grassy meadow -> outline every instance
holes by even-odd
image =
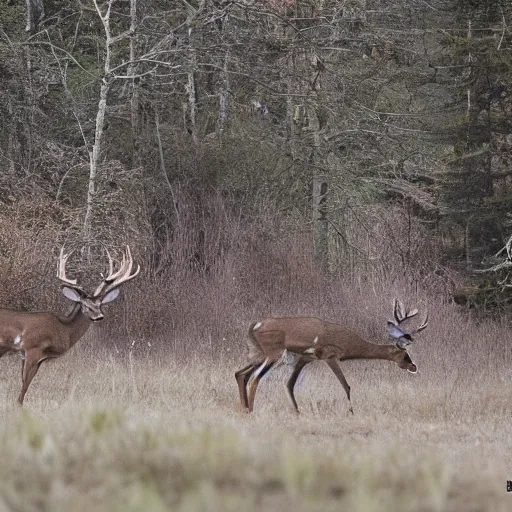
[[[298,381],[296,395],[302,414],[295,415],[282,385],[291,369],[283,366],[262,379],[252,416],[240,412],[234,372],[243,365],[246,323],[243,318],[222,337],[199,340],[175,330],[158,340],[117,339],[108,346],[103,330],[96,327],[63,358],[43,364],[28,392],[23,411],[15,403],[20,384],[20,362],[17,356],[4,356],[1,364],[0,485],[0,511],[20,510],[177,511],[285,510],[308,511],[504,511],[512,508],[512,494],[506,494],[506,481],[512,479],[512,368],[510,364],[509,329],[495,324],[478,325],[452,305],[430,302],[430,324],[409,351],[420,372],[413,376],[387,361],[358,361],[341,363],[352,389],[354,416],[349,413],[344,391],[323,362],[310,364]],[[385,318],[391,302],[361,294],[357,308],[343,320],[378,343],[387,340],[375,319],[363,325],[355,312],[365,310],[364,298]],[[340,321],[339,312],[323,315]],[[223,347],[221,355],[214,347]]]
[[[505,321],[477,321],[472,312],[456,306],[449,300],[452,283],[449,271],[435,264],[435,254],[426,250],[427,235],[410,244],[408,226],[403,217],[392,217],[393,237],[377,222],[366,223],[375,229],[370,248],[379,258],[358,260],[340,255],[339,276],[319,273],[312,254],[310,232],[281,227],[263,216],[237,223],[216,202],[201,222],[207,222],[203,261],[196,261],[192,236],[198,228],[182,216],[167,257],[152,265],[134,246],[135,259],[142,264],[142,274],[123,291],[124,298],[106,306],[104,323],[95,326],[63,357],[43,364],[28,391],[22,411],[15,404],[21,385],[19,356],[0,358],[0,511],[187,511],[195,512],[264,511],[439,512],[512,511],[512,493],[506,494],[506,480],[512,480],[512,361],[509,328]],[[281,366],[261,381],[252,415],[241,412],[234,372],[246,364],[247,327],[267,316],[312,315],[344,324],[374,343],[387,343],[386,322],[391,316],[394,296],[430,314],[429,324],[408,350],[419,371],[413,376],[389,361],[353,361],[340,364],[352,389],[353,416],[349,412],[345,392],[324,362],[308,364],[295,389],[301,414],[297,417],[282,385],[292,369]],[[11,253],[0,255],[0,304],[22,309],[47,309],[64,313],[69,306],[59,293],[55,275],[56,251],[48,231],[26,233],[0,228]],[[70,262],[70,276],[77,275],[92,291],[105,264],[103,250],[88,270],[77,252]],[[410,247],[415,267],[405,267],[397,248]],[[362,231],[352,229],[354,238]]]

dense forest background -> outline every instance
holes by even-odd
[[[193,317],[197,335],[206,345],[238,335],[251,319],[270,313],[319,314],[328,306],[338,311],[343,305],[335,291],[342,285],[363,296],[368,289],[411,290],[469,306],[480,313],[506,314],[509,304],[506,267],[497,273],[474,273],[493,264],[492,259],[512,233],[512,97],[512,6],[508,0],[158,0],[0,1],[0,299],[4,305],[26,309],[58,307],[55,267],[60,246],[79,249],[71,263],[82,280],[93,286],[105,264],[103,250],[130,244],[144,271],[127,294],[121,313],[125,331],[138,339],[173,333],[175,344]]]

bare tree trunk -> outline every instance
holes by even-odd
[[[195,72],[191,69],[188,74],[186,89],[188,100],[188,106],[187,110],[188,116],[188,121],[186,124],[188,130],[192,138],[196,150],[198,146],[197,125],[197,101],[195,77]],[[190,61],[191,68],[194,68],[195,62],[195,54],[192,54]]]
[[[219,105],[218,128],[218,132],[222,133],[226,122],[228,118],[229,101],[229,97],[230,83],[228,71],[229,55],[229,50],[225,54],[222,76],[222,83],[219,94]]]
[[[110,87],[110,83],[104,78],[101,85],[96,120],[95,137],[92,149],[89,153],[90,169],[89,173],[88,190],[86,202],[86,212],[84,220],[84,226],[83,230],[85,243],[91,242],[92,228],[92,221],[94,205],[94,201],[96,193],[96,183],[98,171],[98,166],[101,154],[105,115],[107,104],[107,99]]]
[[[315,257],[317,262],[324,270],[328,270],[328,230],[327,207],[327,199],[328,185],[326,177],[321,175],[315,175],[313,178],[313,189],[312,193],[313,213],[314,246],[315,252]]]
[[[310,164],[312,169],[313,211],[313,220],[315,251],[316,260],[323,270],[327,271],[329,267],[328,226],[327,207],[328,180],[323,171],[327,166],[326,158],[321,146],[321,137],[326,125],[326,115],[321,103],[321,78],[323,67],[314,53],[310,61],[314,64],[313,75],[311,81],[312,92],[307,114],[308,120],[308,130],[313,134],[313,145],[310,156]]]
[[[28,119],[25,124],[26,144],[25,168],[27,173],[29,173],[32,167],[33,145],[33,127],[35,124],[34,118],[35,114],[35,110],[34,87],[32,73],[32,60],[30,51],[30,47],[27,47],[25,52],[26,58],[26,67],[28,87],[26,88],[28,100]]]
[[[38,31],[38,26],[43,20],[45,15],[44,11],[44,7],[43,0],[26,0],[27,11],[26,16],[26,32],[33,34]]]
[[[468,220],[465,225],[464,240],[465,257],[466,263],[466,270],[471,270],[472,268],[471,248],[470,235],[470,221]]]
[[[175,194],[174,189],[169,179],[167,172],[164,153],[164,150],[160,133],[160,127],[158,111],[156,109],[155,114],[155,126],[157,138],[161,171],[164,179],[170,191],[175,213],[178,226],[181,224],[179,211],[177,205],[177,199]]]
[[[466,144],[469,148],[472,142],[471,137],[471,116],[472,108],[471,99],[472,99],[471,95],[472,91],[471,90],[471,86],[469,86],[467,90],[467,111],[466,113],[468,121]],[[468,56],[468,60],[469,74],[472,74],[471,70],[473,61],[472,53],[469,50]],[[471,42],[472,32],[471,20],[468,20],[468,25],[467,38]]]
[[[194,19],[198,11],[185,1],[187,8],[187,25],[189,52],[187,80],[185,88],[187,95],[187,103],[184,107],[184,121],[186,130],[190,133],[196,150],[198,149],[197,120],[197,92],[195,74],[197,66],[197,56],[194,41],[195,37],[194,28]]]
[[[102,15],[98,2],[98,0],[93,0],[98,14],[103,24],[105,35],[105,50],[104,75],[101,82],[95,128],[95,135],[92,149],[89,153],[90,166],[88,188],[86,203],[86,210],[83,228],[83,237],[87,247],[90,243],[92,238],[92,222],[96,191],[96,185],[98,170],[102,147],[102,142],[107,104],[107,100],[111,84],[110,78],[108,78],[111,68],[111,47],[113,43],[110,27],[110,16],[112,5],[115,0],[109,0],[106,13]]]
[[[137,0],[130,0],[130,63],[128,67],[128,75],[133,77],[131,80],[131,95],[130,110],[133,145],[133,156],[132,161],[135,161],[137,157],[138,136],[139,126],[138,128],[139,96],[138,80],[136,77],[137,71],[137,67],[135,63],[136,55],[136,33],[138,25],[138,19]]]
[[[12,174],[15,170],[15,138],[16,122],[15,118],[13,105],[12,99],[9,95],[8,100],[7,110],[9,115],[9,129],[7,145],[7,156],[9,163],[9,172]]]
[[[304,123],[304,106],[301,104],[297,104],[297,101],[295,97],[295,85],[291,77],[294,77],[295,60],[293,48],[287,58],[286,72],[289,74],[286,78],[287,88],[286,107],[287,105],[287,133],[288,143],[292,160],[296,161],[299,157],[299,150],[301,146],[300,141],[301,128]]]

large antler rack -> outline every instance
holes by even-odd
[[[136,268],[132,273],[133,267],[133,260],[129,246],[126,246],[119,269],[114,272],[114,262],[108,250],[107,254],[109,262],[109,269],[108,274],[94,292],[93,297],[97,297],[102,294],[106,294],[115,288],[137,276],[140,271],[140,264]],[[69,253],[64,253],[64,248],[61,248],[57,275],[58,279],[64,284],[82,293],[85,293],[82,287],[77,284],[77,279],[67,278],[66,271],[66,264],[73,251]]]
[[[397,298],[395,298],[393,311],[397,326],[403,322],[417,315],[418,313],[418,309],[406,310],[402,302]],[[428,311],[423,320],[418,327],[409,333],[411,335],[419,332],[423,330],[427,327],[428,323]]]
[[[68,278],[66,274],[66,265],[67,261],[71,255],[75,251],[65,254],[64,251],[64,247],[62,247],[60,251],[59,261],[57,275],[58,279],[64,284],[81,292],[84,290],[77,284],[77,280],[75,279]]]
[[[137,264],[136,268],[132,273],[133,265],[133,260],[129,246],[126,246],[126,250],[123,254],[121,264],[118,270],[114,272],[114,263],[110,254],[107,249],[107,254],[109,261],[109,271],[107,276],[94,292],[93,297],[97,297],[102,294],[106,294],[115,288],[137,276],[140,271],[140,265]]]

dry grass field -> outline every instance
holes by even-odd
[[[0,412],[0,511],[51,511],[232,511],[281,510],[308,511],[511,511],[512,495],[506,492],[506,479],[512,480],[512,371],[508,328],[495,325],[478,325],[455,310],[454,305],[430,304],[431,324],[409,351],[420,369],[414,376],[385,361],[357,361],[341,363],[353,392],[354,415],[350,415],[344,391],[324,363],[310,364],[298,382],[296,396],[302,412],[297,417],[288,401],[283,384],[290,369],[285,366],[266,376],[259,387],[254,414],[240,413],[234,372],[244,363],[242,339],[210,339],[206,344],[227,345],[222,357],[196,353],[178,360],[172,350],[136,341],[130,353],[119,353],[104,343],[96,330],[62,358],[43,365],[28,392],[23,411],[15,403],[20,384],[20,361],[14,355],[0,360]],[[374,323],[368,327],[361,325],[359,330],[370,336]],[[244,337],[245,320],[234,331]],[[126,340],[117,340],[116,346],[133,344]],[[192,337],[182,343],[196,343]]]

